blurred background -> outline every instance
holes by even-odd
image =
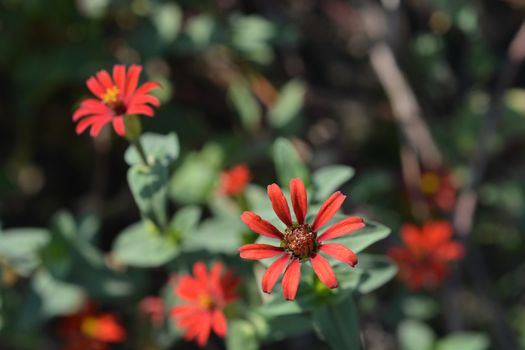
[[[118,63],[144,65],[143,80],[159,81],[163,88],[157,95],[163,102],[154,119],[143,118],[145,130],[165,134],[175,130],[182,148],[176,171],[170,182],[171,207],[209,202],[221,170],[243,162],[249,166],[255,183],[265,185],[277,180],[269,150],[276,137],[290,138],[304,163],[311,169],[341,163],[355,168],[355,177],[343,187],[352,210],[384,223],[394,231],[388,240],[376,244],[374,251],[381,254],[400,242],[399,229],[403,223],[423,224],[428,219],[449,219],[459,240],[466,246],[466,257],[456,265],[443,287],[428,291],[409,291],[399,280],[360,300],[361,328],[367,349],[525,349],[525,96],[522,59],[525,54],[525,2],[520,0],[366,0],[211,0],[193,1],[129,0],[0,0],[0,220],[2,228],[49,226],[57,212],[66,210],[76,217],[91,215],[97,218],[100,250],[108,251],[117,233],[140,217],[125,179],[127,166],[121,157],[128,143],[107,129],[97,138],[75,134],[71,115],[80,100],[90,95],[84,81],[94,73]],[[7,331],[0,321],[0,349],[42,348],[15,335],[30,331],[42,338],[55,324],[33,325],[21,321]],[[164,275],[150,278],[149,293],[153,293],[166,279]],[[2,289],[14,283],[11,278],[0,254],[3,276]],[[298,338],[286,344],[291,349],[307,346]],[[0,307],[6,310],[13,299],[4,299]],[[322,348],[322,344],[311,343],[312,348]],[[460,331],[463,337],[448,337]]]

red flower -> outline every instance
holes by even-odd
[[[440,209],[448,212],[454,208],[456,197],[456,189],[453,177],[446,169],[442,169],[434,171],[427,171],[422,174],[420,180],[420,189],[430,203],[433,204]]]
[[[113,314],[109,313],[98,313],[95,306],[91,304],[87,304],[82,310],[75,314],[63,318],[59,326],[59,332],[65,340],[65,344],[62,350],[105,350],[109,348],[108,343],[123,342],[126,337],[126,333],[124,329]]]
[[[459,243],[451,240],[452,236],[452,227],[447,221],[427,221],[421,229],[412,224],[406,224],[401,227],[401,237],[404,243],[404,247],[394,247],[389,250],[388,255],[399,264],[399,278],[407,283],[410,288],[416,290],[423,288],[435,289],[439,286],[449,273],[448,263],[459,259],[464,255],[463,246]]]
[[[195,339],[199,346],[204,347],[208,340],[211,330],[221,337],[225,337],[227,330],[227,322],[223,311],[226,306],[237,299],[237,295],[235,290],[239,282],[238,278],[234,276],[231,270],[229,270],[223,274],[223,265],[219,262],[214,263],[209,273],[203,262],[196,262],[193,267],[193,276],[181,276],[175,287],[175,294],[180,298],[184,300],[184,304],[174,307],[171,311],[171,315],[176,321],[177,326],[185,329],[185,340]]]
[[[220,192],[226,195],[233,196],[241,194],[245,189],[245,188],[250,181],[252,176],[248,167],[244,164],[240,164],[235,166],[228,170],[222,172],[220,179]]]
[[[162,325],[164,321],[164,307],[165,307],[163,299],[159,297],[155,297],[151,296],[152,297],[147,297],[142,300],[139,307],[142,314],[149,318],[154,325],[158,327]]]
[[[139,77],[142,67],[137,65],[133,65],[126,71],[125,65],[114,65],[112,78],[106,70],[99,71],[96,75],[89,78],[86,83],[88,88],[97,98],[87,99],[81,102],[80,107],[73,113],[73,121],[78,121],[76,128],[76,133],[80,134],[89,127],[91,127],[90,135],[94,137],[98,135],[100,131],[106,124],[111,123],[116,133],[121,136],[125,135],[124,117],[127,115],[139,114],[154,117],[154,111],[148,104],[158,107],[160,104],[157,98],[149,94],[150,91],[160,87],[159,83],[152,82],[148,82],[137,88]]]
[[[280,240],[280,246],[275,246],[264,244],[248,244],[239,248],[241,258],[256,260],[280,256],[266,271],[262,280],[262,290],[267,293],[271,292],[281,273],[286,268],[282,281],[284,297],[289,300],[295,299],[300,277],[300,262],[310,261],[314,270],[321,282],[330,288],[336,288],[338,284],[336,277],[329,263],[319,252],[322,252],[352,266],[357,265],[357,257],[354,252],[343,245],[335,243],[326,244],[325,241],[339,237],[364,227],[363,219],[359,217],[349,217],[336,223],[318,237],[318,230],[330,220],[340,208],[346,196],[337,191],[324,202],[312,224],[305,223],[305,218],[307,211],[307,194],[302,180],[293,178],[290,182],[290,193],[292,205],[297,222],[293,222],[291,216],[288,204],[282,191],[277,184],[268,185],[268,195],[275,213],[287,227],[283,233],[271,224],[252,212],[244,212],[241,216],[244,223],[258,234]]]

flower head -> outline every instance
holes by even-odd
[[[233,196],[241,194],[245,189],[245,188],[251,179],[251,174],[249,168],[244,164],[240,164],[235,166],[230,169],[223,171],[220,176],[220,189],[221,193],[229,196]]]
[[[322,206],[311,224],[305,222],[307,210],[307,194],[302,179],[291,179],[290,184],[290,195],[296,221],[292,221],[290,210],[284,194],[277,184],[268,185],[268,195],[275,213],[286,226],[283,233],[269,222],[252,212],[245,212],[240,216],[244,223],[258,234],[279,240],[279,247],[266,244],[249,244],[239,247],[241,258],[256,260],[279,256],[277,260],[266,270],[262,280],[262,290],[267,293],[271,292],[283,270],[285,270],[282,281],[284,297],[289,300],[295,299],[300,277],[300,266],[302,262],[310,261],[315,272],[323,284],[330,288],[336,288],[338,284],[336,277],[330,264],[320,253],[329,255],[336,259],[353,266],[357,264],[357,255],[344,245],[336,243],[325,243],[325,241],[339,237],[364,227],[363,219],[359,217],[349,217],[340,221],[318,235],[318,231],[336,214],[346,197],[338,191],[329,197]]]
[[[456,189],[453,177],[446,169],[441,169],[434,171],[426,171],[421,174],[419,186],[421,191],[430,203],[434,205],[441,210],[448,211],[452,210],[455,204],[456,194]]]
[[[195,339],[199,346],[205,347],[212,329],[218,336],[225,337],[227,330],[227,322],[223,311],[226,306],[237,299],[237,295],[235,290],[240,280],[229,270],[223,273],[223,264],[218,262],[214,263],[209,273],[204,262],[196,262],[193,267],[193,276],[181,276],[176,283],[175,288],[175,294],[184,301],[182,304],[174,307],[171,311],[171,315],[176,321],[176,326],[185,329],[185,340]]]
[[[159,297],[151,296],[143,299],[140,303],[139,308],[142,314],[148,318],[156,327],[161,326],[164,322],[165,315],[164,312],[165,305],[163,299]]]
[[[459,243],[452,240],[452,227],[447,221],[428,221],[420,228],[412,224],[406,224],[401,227],[401,237],[405,246],[399,247],[393,247],[389,250],[388,255],[399,264],[399,278],[407,283],[410,288],[416,290],[423,288],[435,289],[439,286],[449,273],[448,263],[459,259],[464,255],[463,246]]]
[[[90,135],[94,137],[98,135],[101,129],[107,124],[111,123],[116,133],[121,136],[124,136],[126,132],[124,122],[124,117],[136,114],[145,115],[150,117],[154,117],[154,111],[150,105],[158,107],[160,104],[157,98],[149,94],[151,90],[161,87],[158,83],[152,82],[148,82],[138,87],[139,76],[143,67],[137,65],[133,65],[126,71],[125,65],[116,65],[113,67],[112,78],[106,70],[102,70],[87,80],[86,85],[96,98],[87,99],[81,102],[80,107],[73,113],[73,121],[78,121],[76,128],[77,135],[83,132],[91,126]]]
[[[105,350],[109,348],[109,343],[123,342],[126,337],[126,333],[124,329],[120,324],[114,314],[108,313],[101,313],[97,312],[96,307],[92,304],[86,304],[82,310],[77,313],[63,318],[59,326],[60,333],[65,340],[64,350]]]

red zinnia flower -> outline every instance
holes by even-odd
[[[227,322],[223,311],[226,306],[237,299],[237,295],[235,290],[239,282],[238,278],[234,276],[231,270],[226,271],[223,275],[223,264],[218,262],[214,263],[209,273],[208,272],[206,266],[203,262],[196,262],[193,267],[193,276],[181,276],[176,285],[175,290],[175,294],[180,298],[184,300],[184,304],[174,307],[171,311],[171,315],[176,321],[177,326],[185,329],[185,334],[184,336],[186,340],[195,339],[199,346],[204,347],[208,340],[211,330],[213,330],[218,336],[225,337],[227,330]]]
[[[241,194],[251,179],[251,174],[249,168],[245,164],[241,164],[235,166],[228,170],[222,172],[220,178],[220,192],[226,195],[233,196]]]
[[[463,255],[463,246],[459,243],[451,240],[452,236],[452,227],[447,221],[427,221],[421,229],[412,224],[406,224],[401,227],[401,235],[404,245],[403,247],[394,247],[389,250],[388,255],[398,263],[399,269],[398,275],[401,280],[405,281],[410,288],[415,290],[423,288],[435,289],[439,286],[449,273],[448,263],[452,261],[460,259]]]
[[[422,174],[420,180],[420,188],[423,194],[425,195],[429,202],[433,204],[440,209],[446,211],[452,210],[455,204],[456,194],[456,188],[453,176],[445,169],[441,169],[436,171],[427,171]]]
[[[65,340],[65,344],[62,350],[105,350],[109,348],[108,343],[121,342],[125,340],[126,334],[124,329],[113,314],[109,313],[98,313],[95,306],[91,304],[87,304],[82,310],[75,314],[63,318],[59,326],[60,333]]]
[[[165,315],[164,312],[164,306],[165,308],[164,300],[159,297],[151,296],[143,299],[140,303],[139,307],[141,312],[147,317],[148,317],[155,326],[160,326],[163,324]]]
[[[266,244],[248,244],[240,247],[240,254],[241,258],[256,260],[280,256],[266,271],[262,280],[262,290],[269,294],[286,266],[282,281],[284,297],[289,300],[295,299],[300,277],[300,263],[310,260],[312,266],[320,281],[330,288],[336,288],[338,284],[336,277],[329,263],[319,252],[322,252],[352,266],[357,265],[357,257],[355,253],[343,245],[335,243],[327,244],[324,241],[339,237],[364,227],[363,219],[359,217],[349,217],[336,223],[319,236],[317,231],[334,216],[341,206],[346,196],[337,191],[324,202],[312,224],[305,223],[305,218],[307,211],[307,195],[302,179],[291,179],[290,184],[290,193],[292,205],[297,222],[293,222],[291,216],[288,204],[282,191],[277,184],[268,185],[268,195],[275,213],[287,227],[283,233],[270,223],[252,212],[244,212],[241,216],[244,223],[258,234],[280,240],[280,246],[274,246]]]
[[[80,106],[73,115],[73,121],[79,121],[76,127],[76,133],[80,134],[89,127],[91,127],[90,135],[94,137],[98,135],[100,131],[106,124],[111,123],[116,133],[121,136],[125,135],[124,117],[127,115],[139,114],[154,117],[154,111],[148,104],[158,107],[160,104],[157,98],[149,94],[150,91],[161,86],[155,82],[148,82],[137,88],[142,67],[138,65],[133,65],[126,71],[125,65],[114,65],[112,78],[106,70],[99,71],[96,75],[89,78],[86,83],[88,88],[97,98],[87,99],[81,102]]]

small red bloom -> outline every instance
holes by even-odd
[[[227,170],[222,172],[220,178],[220,189],[221,193],[229,196],[233,196],[241,194],[250,181],[252,177],[249,168],[244,164],[239,164]]]
[[[214,263],[208,274],[206,266],[203,262],[196,262],[193,267],[193,276],[180,276],[175,287],[175,293],[179,298],[183,299],[184,303],[171,309],[171,315],[176,321],[178,327],[185,329],[185,334],[184,336],[186,340],[195,339],[199,346],[204,347],[208,340],[211,330],[212,330],[219,336],[224,337],[227,332],[227,322],[223,311],[226,306],[237,299],[236,288],[239,283],[239,279],[233,275],[232,271],[228,270],[223,274],[223,264],[218,262]]]
[[[453,175],[445,169],[439,169],[439,170],[423,172],[420,179],[420,187],[421,191],[426,197],[429,202],[440,209],[448,212],[454,208],[456,197],[456,187],[454,183]]]
[[[91,127],[90,135],[94,137],[98,135],[100,131],[106,124],[111,123],[116,133],[121,136],[125,135],[124,117],[127,115],[139,114],[154,117],[154,110],[148,105],[158,106],[161,104],[157,98],[149,94],[150,91],[161,86],[155,82],[148,82],[137,88],[142,67],[138,65],[133,65],[126,71],[125,65],[115,65],[113,68],[113,74],[112,78],[106,70],[99,71],[96,75],[89,78],[86,83],[88,88],[96,97],[82,101],[79,108],[73,113],[73,121],[78,121],[76,128],[76,133],[80,134],[89,127]]]
[[[336,277],[329,262],[318,252],[322,252],[352,266],[357,265],[357,257],[355,253],[343,245],[335,243],[328,244],[323,242],[348,234],[365,226],[362,217],[349,217],[340,221],[329,228],[325,232],[318,236],[319,229],[327,223],[338,211],[346,197],[339,192],[335,192],[325,201],[311,225],[304,222],[307,211],[307,194],[302,179],[291,179],[290,184],[290,193],[292,205],[297,222],[293,222],[288,204],[282,191],[277,184],[268,185],[268,195],[275,213],[287,227],[283,233],[270,223],[252,212],[245,212],[240,216],[244,223],[258,234],[280,240],[280,246],[275,246],[264,244],[248,244],[240,247],[240,256],[245,259],[258,260],[278,256],[280,257],[266,270],[262,280],[262,290],[267,293],[271,292],[282,272],[286,268],[282,281],[284,298],[294,301],[300,278],[300,262],[310,261],[314,270],[321,282],[330,288],[336,288],[338,284]]]
[[[141,312],[147,317],[148,317],[155,326],[161,326],[164,322],[165,315],[164,312],[164,308],[165,306],[163,298],[150,296],[143,299],[140,303],[139,307]]]
[[[82,310],[75,314],[63,318],[59,326],[59,331],[61,335],[65,340],[65,344],[62,350],[104,350],[109,349],[108,343],[113,343],[125,341],[126,333],[124,329],[113,314],[109,313],[98,313],[94,304],[87,304]]]
[[[452,227],[447,221],[427,221],[421,229],[412,224],[406,224],[401,227],[401,235],[404,245],[403,247],[394,247],[390,248],[388,255],[399,264],[399,278],[407,283],[410,288],[416,290],[423,288],[435,289],[439,286],[449,273],[448,263],[459,259],[464,255],[463,246],[459,243],[451,240],[452,236]]]

